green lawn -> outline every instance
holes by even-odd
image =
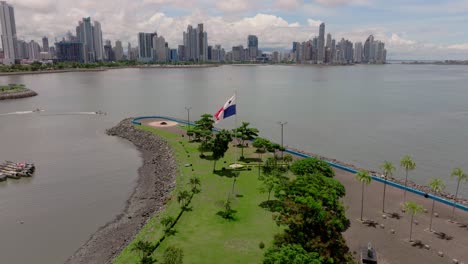
[[[264,249],[259,249],[259,243],[264,242],[267,249],[273,239],[273,235],[282,231],[274,222],[271,214],[258,206],[261,202],[266,200],[268,194],[261,194],[258,189],[261,185],[257,178],[258,172],[256,168],[251,171],[242,171],[237,180],[235,187],[236,198],[234,198],[232,206],[237,212],[235,221],[226,220],[217,215],[232,188],[233,179],[213,174],[213,161],[200,159],[197,149],[198,143],[189,143],[187,139],[165,131],[142,126],[142,129],[153,132],[168,141],[175,152],[179,167],[176,189],[173,193],[173,198],[167,203],[165,211],[155,216],[148,222],[129,246],[123,250],[114,263],[138,263],[138,254],[130,249],[136,241],[143,240],[155,242],[164,234],[159,219],[163,216],[169,215],[175,218],[181,209],[176,198],[178,190],[189,189],[188,181],[191,176],[198,176],[201,181],[201,193],[195,195],[190,206],[194,210],[185,212],[175,227],[176,234],[167,238],[155,252],[153,256],[161,263],[161,256],[167,246],[174,245],[183,249],[184,255],[184,263],[261,263]],[[217,166],[218,170],[234,161],[235,151],[241,152],[231,147],[224,159],[218,161]],[[253,149],[245,149],[243,154],[247,157],[258,157],[253,153]],[[194,172],[191,167],[184,167],[187,162],[193,164]]]
[[[10,85],[0,86],[0,93],[7,93],[20,92],[26,90],[26,87],[24,85],[20,84],[12,84]]]

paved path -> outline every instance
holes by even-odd
[[[444,240],[439,238],[434,234],[427,231],[429,224],[432,200],[407,192],[407,201],[413,201],[427,209],[429,213],[421,213],[414,218],[420,223],[413,226],[413,240],[421,240],[422,243],[430,245],[430,250],[411,246],[409,242],[410,216],[399,209],[403,198],[403,190],[398,189],[387,185],[386,198],[386,212],[397,212],[402,216],[399,220],[388,217],[384,220],[382,210],[382,202],[383,184],[375,181],[365,187],[364,218],[372,220],[384,225],[383,230],[380,226],[374,227],[368,227],[359,221],[361,206],[361,184],[356,180],[354,174],[336,169],[336,178],[346,187],[346,195],[343,201],[347,209],[346,213],[351,222],[351,226],[344,234],[351,251],[359,252],[359,248],[370,242],[376,249],[383,263],[396,263],[400,264],[411,263],[423,263],[427,264],[452,263],[452,259],[457,259],[461,262],[468,264],[468,227],[462,227],[458,224],[447,222],[451,214],[452,207],[436,202],[435,211],[439,214],[439,218],[433,217],[433,230],[440,231],[454,237],[450,240]],[[468,213],[456,209],[456,221],[463,223],[468,223]],[[438,256],[438,251],[443,251],[444,257]],[[390,229],[395,229],[395,234],[391,234]]]

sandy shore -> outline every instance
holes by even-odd
[[[176,169],[176,163],[170,146],[163,140],[153,134],[135,128],[131,123],[130,119],[125,119],[116,126],[106,131],[109,135],[121,137],[130,141],[135,145],[140,152],[143,160],[143,165],[138,169],[139,177],[135,189],[126,203],[124,210],[113,220],[102,227],[95,233],[91,236],[89,240],[70,257],[66,262],[70,264],[81,263],[94,263],[98,264],[109,263],[129,244],[152,215],[163,210],[165,202],[170,192],[175,187]]]

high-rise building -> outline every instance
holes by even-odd
[[[93,27],[91,23],[91,19],[92,18],[88,17],[87,18],[83,18],[79,23],[76,29],[77,38],[79,42],[83,43],[83,49],[85,62],[94,62],[96,57],[95,58],[94,40],[93,31]]]
[[[373,45],[374,39],[373,35],[370,35],[367,39],[364,45],[363,52],[363,58],[362,62],[367,63],[372,62],[372,58],[374,51]]]
[[[49,52],[49,42],[47,37],[45,35],[42,39],[42,45],[43,43],[42,50],[44,52]]]
[[[359,63],[363,62],[362,61],[363,51],[363,46],[361,42],[357,42],[356,44],[355,42],[354,53],[354,62]]]
[[[177,62],[178,60],[178,55],[177,51],[179,50],[175,49],[170,49],[170,56],[169,60],[172,62]]]
[[[2,33],[1,37],[3,50],[4,54],[3,63],[9,65],[14,64],[17,57],[17,45],[16,26],[15,21],[14,10],[13,6],[9,5],[4,1],[0,1],[0,21],[2,29]]]
[[[153,60],[153,37],[158,35],[156,34],[158,33],[146,33],[140,32],[138,35],[139,61],[144,62],[149,62]]]
[[[79,42],[65,41],[61,41],[54,44],[56,45],[55,51],[57,60],[62,61],[83,62],[84,62],[83,53],[84,55],[83,48],[83,43]]]
[[[178,48],[178,57],[179,61],[186,61],[185,50],[185,46],[183,45],[179,45]]]
[[[29,57],[29,47],[28,43],[22,40],[17,40],[17,58],[20,59],[28,59]]]
[[[325,44],[325,24],[323,23],[321,23],[319,29],[319,34],[317,46],[317,63],[323,63],[325,55],[324,57],[325,48],[324,50]]]
[[[208,57],[208,35],[204,28],[203,24],[199,24],[195,30],[191,25],[188,25],[186,32],[183,32],[183,39],[185,50],[185,60],[190,61],[207,61]]]
[[[103,61],[104,59],[104,54],[103,43],[102,34],[101,25],[98,21],[94,21],[93,33],[93,37],[95,53],[95,60],[98,61]]]
[[[159,36],[155,35],[153,38],[153,50],[154,60],[160,62],[166,62],[168,58],[167,53],[166,42],[163,36]]]
[[[29,60],[36,61],[40,59],[40,45],[36,42],[33,40],[31,40],[29,44]]]
[[[249,52],[248,57],[249,60],[255,60],[258,55],[258,40],[257,36],[253,35],[249,35],[248,38],[248,42],[247,44]]]
[[[121,61],[123,59],[124,53],[122,43],[120,40],[117,40],[115,43],[114,52],[115,56],[115,60],[117,61]]]
[[[332,42],[332,37],[330,33],[327,34],[326,46],[327,48],[331,48]]]

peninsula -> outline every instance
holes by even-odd
[[[0,86],[0,100],[15,99],[30,97],[36,96],[38,94],[37,93],[31,90],[26,88],[25,85],[21,84],[8,84],[10,85]]]

